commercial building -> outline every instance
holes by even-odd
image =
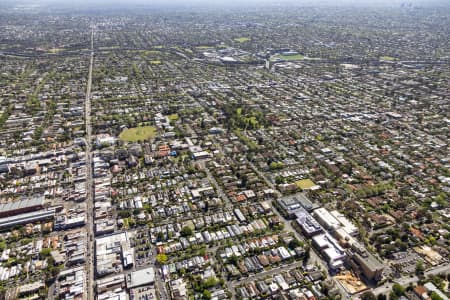
[[[115,143],[116,139],[108,134],[99,134],[98,136],[97,134],[96,141],[95,139],[97,147],[99,147],[103,145],[112,145]]]
[[[210,158],[212,157],[212,154],[206,151],[198,151],[200,152],[196,152],[192,153],[192,158],[196,160],[198,160]]]
[[[149,267],[144,269],[132,272],[126,275],[126,280],[127,288],[129,289],[137,287],[149,285],[154,284],[155,280],[155,271],[153,267]]]
[[[286,216],[290,218],[294,218],[295,217],[295,213],[298,209],[302,208],[306,210],[307,211],[311,211],[319,206],[316,205],[307,198],[305,194],[301,193],[297,193],[297,194],[284,197],[281,198],[277,200],[280,207],[283,211]]]
[[[96,270],[98,276],[104,276],[116,272],[118,268],[123,268],[122,262],[124,257],[126,257],[127,253],[131,253],[133,248],[129,248],[129,241],[127,233],[120,233],[98,238],[95,240]]]
[[[332,231],[337,229],[342,226],[341,225],[340,223],[327,209],[323,208],[319,208],[315,210],[314,211],[314,215],[316,219],[326,230],[330,230]]]
[[[303,234],[308,237],[311,237],[320,233],[324,231],[323,230],[319,223],[305,210],[303,209],[298,209],[295,213],[297,226],[298,224],[301,229]]]
[[[358,243],[354,243],[348,251],[349,255],[349,262],[351,266],[356,270],[354,271],[360,271],[366,278],[370,280],[379,281],[382,277],[382,275],[384,268],[383,264],[363,247],[363,246]]]
[[[356,236],[358,233],[358,228],[349,220],[341,213],[336,210],[332,211],[331,210],[331,214],[341,225],[343,230],[345,230],[348,234],[352,236]]]
[[[344,250],[332,236],[327,233],[317,235],[312,238],[313,244],[316,249],[320,251],[323,256],[326,260],[328,264],[331,269],[336,270],[343,266],[344,261],[346,254]]]

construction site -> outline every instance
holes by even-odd
[[[351,295],[361,292],[369,288],[360,280],[360,279],[351,272],[350,271],[346,271],[339,274],[334,277],[342,286],[345,290],[345,291]]]

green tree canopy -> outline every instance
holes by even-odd
[[[193,233],[192,229],[188,226],[184,226],[181,230],[180,232],[181,236],[186,237],[191,236]]]

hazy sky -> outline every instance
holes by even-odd
[[[252,4],[252,5],[263,4],[324,4],[322,3],[339,5],[340,4],[351,4],[388,5],[397,5],[401,3],[423,4],[432,3],[450,3],[448,0],[0,0],[0,2],[21,3],[46,4],[54,4],[77,5],[81,4],[98,5],[110,4],[135,5],[146,5],[150,6],[155,4],[162,5],[160,4],[173,5],[188,5],[211,4],[227,4],[231,5]]]
[[[14,7],[15,11],[19,11],[25,6],[30,4],[37,6],[32,10],[36,12],[39,11],[36,7],[40,7],[42,11],[64,9],[87,11],[94,11],[108,10],[116,8],[127,10],[132,10],[137,7],[141,8],[144,6],[147,8],[155,7],[172,9],[173,8],[222,7],[222,6],[233,8],[244,7],[283,6],[350,6],[379,6],[400,7],[400,3],[407,3],[416,6],[427,6],[444,5],[450,7],[450,0],[0,0],[0,8],[4,7]]]

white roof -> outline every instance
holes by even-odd
[[[148,268],[137,271],[131,273],[127,279],[127,288],[130,288],[154,283],[155,279],[155,271],[153,267]]]

